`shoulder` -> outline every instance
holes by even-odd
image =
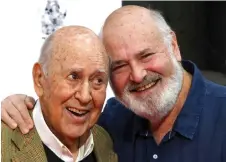
[[[109,128],[105,128],[107,124],[108,125],[113,125],[122,126],[123,123],[132,116],[133,116],[133,113],[121,103],[114,97],[115,98],[110,98],[107,102],[103,112],[102,113],[99,119],[98,124],[106,129],[108,129]]]
[[[96,156],[97,159],[102,159],[104,161],[109,161],[110,158],[110,161],[114,162],[118,161],[117,155],[114,151],[113,142],[110,136],[106,130],[105,130],[100,126],[96,124],[92,129],[94,144],[94,149]]]
[[[226,86],[221,86],[223,85],[216,84],[208,80],[205,80],[206,90],[205,89],[206,106],[212,108],[212,109],[216,114],[216,112],[220,112],[220,114],[219,115],[224,117],[226,120]]]
[[[11,139],[13,133],[13,129],[12,129],[5,124],[5,123],[1,121],[1,139],[3,144],[3,141],[7,141],[7,139]]]
[[[1,122],[1,149],[2,161],[10,161],[11,155],[13,153],[13,149],[16,149],[13,144],[11,140],[13,135],[13,130],[7,126],[4,122]]]
[[[106,130],[100,126],[96,124],[96,125],[93,127],[92,132],[95,137],[96,138],[101,139],[102,142],[106,142],[110,144],[112,147],[112,141],[110,136]]]
[[[99,119],[98,124],[99,125],[105,129],[110,135],[114,142],[119,138],[120,138],[124,135],[121,134],[123,133],[125,129],[128,129],[128,123],[132,123],[131,120],[133,120],[134,114],[134,113],[127,108],[122,104],[115,98],[112,98],[107,101],[107,102],[103,112],[102,113]]]
[[[205,99],[204,108],[202,114],[203,114],[202,118],[206,125],[208,125],[207,129],[208,127],[209,131],[211,127],[216,131],[223,132],[225,135],[226,133],[226,129],[225,125],[226,121],[226,87],[221,85],[216,84],[208,80],[205,80],[206,89],[205,90]]]
[[[92,129],[94,144],[94,145],[98,147],[98,149],[103,150],[113,150],[113,142],[110,136],[106,130],[105,130],[100,126],[96,124]]]
[[[226,86],[221,85],[214,83],[213,82],[209,80],[205,80],[206,90],[206,95],[218,98],[226,98]]]

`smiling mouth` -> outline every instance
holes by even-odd
[[[143,86],[132,89],[131,92],[139,92],[144,91],[153,87],[157,84],[160,79],[158,79],[150,83]]]
[[[80,110],[73,108],[67,107],[66,109],[71,113],[76,116],[81,117],[87,114],[88,113],[90,112],[86,110]]]

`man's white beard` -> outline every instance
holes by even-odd
[[[173,108],[177,100],[179,94],[181,90],[183,82],[183,69],[180,64],[172,54],[171,57],[174,67],[174,74],[169,78],[165,79],[163,78],[161,79],[162,83],[160,83],[160,84],[165,86],[162,86],[162,90],[157,91],[151,96],[146,96],[142,98],[138,98],[131,95],[132,94],[128,91],[128,87],[125,88],[125,91],[122,97],[122,100],[118,99],[132,111],[136,114],[153,122],[157,119],[156,123],[157,122],[166,116]]]

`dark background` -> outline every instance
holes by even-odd
[[[183,59],[187,59],[191,60],[197,64],[200,69],[205,70],[209,70],[219,72],[226,74],[226,2],[221,2],[187,1],[150,1],[123,1],[123,5],[137,5],[151,8],[159,10],[163,15],[167,22],[175,32],[177,37]]]

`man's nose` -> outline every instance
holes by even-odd
[[[80,85],[79,89],[76,91],[74,95],[76,99],[78,99],[81,103],[85,105],[89,104],[89,103],[92,99],[90,87],[89,82],[87,81]]]
[[[144,78],[147,74],[146,70],[142,67],[140,66],[133,66],[131,69],[130,80],[134,82],[138,83],[142,82]]]

